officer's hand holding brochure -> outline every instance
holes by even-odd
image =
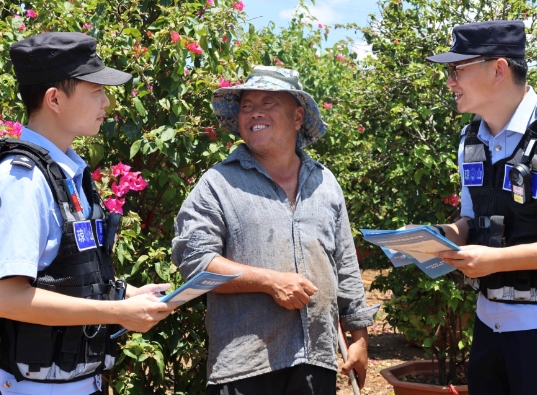
[[[432,278],[439,277],[456,269],[441,259],[434,256],[435,252],[447,250],[461,250],[458,246],[428,226],[421,226],[416,228],[397,230],[382,230],[360,229],[365,240],[381,247],[383,251],[388,257],[395,267],[404,266],[413,263]]]
[[[241,272],[233,275],[225,275],[202,271],[174,291],[169,294],[161,296],[159,299],[163,302],[176,302],[178,307],[185,303],[214,289],[241,275]],[[128,330],[123,328],[119,331],[111,335],[110,338],[113,339],[118,337],[127,332]]]

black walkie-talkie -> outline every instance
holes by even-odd
[[[531,162],[536,146],[537,138],[532,138],[528,144],[525,150],[520,163],[517,164],[512,167],[509,172],[509,178],[511,182],[511,188],[513,199],[516,202],[520,204],[524,204],[530,201],[532,196],[531,173]]]
[[[103,246],[108,253],[111,254],[115,241],[115,237],[119,229],[121,219],[121,215],[117,213],[109,213],[106,218],[105,223],[104,229]]]

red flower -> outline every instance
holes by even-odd
[[[18,31],[22,31],[26,29],[26,27],[24,23],[23,23],[19,26]]]
[[[37,17],[37,13],[33,10],[30,9],[26,11],[26,16],[30,18],[35,18]]]
[[[119,177],[120,175],[124,175],[128,174],[131,167],[127,165],[125,165],[121,162],[120,161],[117,165],[113,166],[110,167],[111,170],[114,177]]]
[[[100,167],[95,170],[95,171],[91,173],[93,180],[97,181],[101,181],[101,180],[103,176],[101,173],[101,169]]]
[[[318,26],[319,30],[320,29],[324,26],[323,25],[319,23]]]
[[[362,124],[359,124],[358,131],[361,133],[365,131],[365,129]]]
[[[242,41],[238,40],[234,43],[238,46],[242,45]]]
[[[278,59],[277,63],[275,64],[278,66],[282,66],[285,64],[280,60]]]
[[[114,212],[116,213],[123,214],[122,206],[124,205],[125,201],[125,199],[109,198],[104,202],[104,204],[110,212]]]
[[[336,57],[337,60],[339,61],[343,61],[345,58],[340,54],[339,53]]]
[[[199,55],[203,52],[203,49],[200,47],[198,43],[194,42],[186,45],[187,49],[192,53]]]
[[[324,102],[324,104],[323,102],[325,108],[327,109],[331,109],[333,105],[333,103]]]
[[[206,127],[205,129],[204,127],[204,132],[208,135],[211,141],[215,141],[218,139],[217,134],[215,129],[211,127]]]
[[[460,197],[456,194],[454,193],[447,197],[440,199],[446,204],[448,204],[455,207],[460,203]]]
[[[229,42],[229,40],[227,34],[225,34],[222,36],[222,40],[227,43]]]
[[[152,32],[148,30],[147,33],[146,33],[149,38],[153,37],[152,36]]]

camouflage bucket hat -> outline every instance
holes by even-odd
[[[299,73],[294,70],[281,68],[273,66],[256,66],[244,84],[217,89],[212,96],[212,103],[215,114],[221,126],[230,133],[239,136],[238,117],[240,106],[241,92],[245,90],[280,91],[284,91],[294,96],[305,110],[305,115],[302,127],[299,131],[297,139],[297,147],[303,148],[313,143],[324,135],[329,125],[323,122],[318,106],[313,97],[304,91],[299,80]]]

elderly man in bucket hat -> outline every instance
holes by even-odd
[[[462,247],[462,251],[442,252],[437,255],[464,273],[479,294],[476,319],[468,367],[468,386],[471,395],[514,395],[535,393],[535,379],[537,347],[537,169],[535,150],[537,139],[537,96],[532,87],[526,85],[527,64],[525,58],[526,35],[524,21],[495,20],[456,26],[453,31],[453,42],[448,52],[428,57],[427,61],[446,64],[447,86],[452,92],[459,111],[480,115],[462,130],[458,161],[462,184],[460,220],[452,224],[437,225],[437,230]]]
[[[242,272],[241,276],[208,294],[207,326],[209,338],[208,377],[207,394],[275,395],[280,394],[335,394],[337,365],[336,359],[338,323],[353,336],[349,359],[342,369],[345,374],[353,368],[357,370],[360,386],[364,384],[367,366],[367,326],[372,324],[378,307],[367,307],[342,190],[329,170],[309,157],[302,149],[320,138],[326,131],[316,101],[302,89],[297,71],[273,67],[257,66],[244,84],[216,90],[211,99],[218,120],[225,130],[241,137],[244,142],[224,161],[205,173],[184,203],[177,218],[172,258],[187,279],[203,270],[226,274]]]

